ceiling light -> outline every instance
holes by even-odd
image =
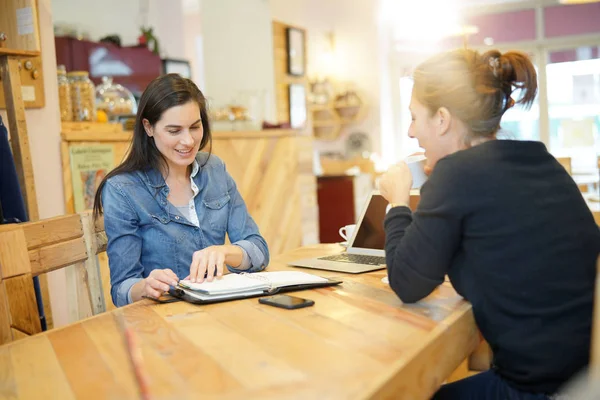
[[[560,3],[563,4],[571,5],[578,4],[585,4],[599,2],[600,0],[559,0]]]

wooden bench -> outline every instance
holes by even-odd
[[[97,254],[105,251],[107,241],[102,218],[95,223],[90,212],[66,215],[43,220],[18,224],[0,225],[0,345],[42,331],[32,278],[51,271],[71,266],[66,272],[68,288],[75,288],[69,298],[69,317],[71,321],[85,318],[105,311],[106,307],[102,287]]]

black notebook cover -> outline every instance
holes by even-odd
[[[271,290],[266,290],[258,294],[242,294],[226,298],[210,299],[204,300],[196,298],[185,293],[185,291],[177,287],[171,286],[167,296],[166,294],[157,299],[152,299],[160,303],[168,303],[182,300],[194,304],[210,304],[243,299],[266,296],[270,296],[276,294],[324,287],[333,286],[343,283],[341,280],[333,279],[328,279],[327,282],[304,284],[292,285],[275,288]]]

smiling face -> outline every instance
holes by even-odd
[[[433,113],[417,99],[413,92],[410,108],[411,116],[412,121],[408,133],[409,137],[417,139],[420,147],[424,149],[428,167],[433,168],[438,160],[449,154],[450,150],[447,145],[447,141],[444,136],[445,131],[442,129],[447,128],[444,123],[440,123],[441,116],[439,112]]]
[[[184,104],[172,107],[163,112],[160,118],[153,127],[145,118],[143,122],[147,135],[153,138],[156,147],[165,158],[168,166],[170,170],[181,171],[185,171],[193,162],[199,150],[203,135],[203,129],[199,105],[197,102],[192,100]]]
[[[408,133],[409,137],[417,139],[420,147],[425,150],[426,164],[428,168],[433,169],[437,162],[446,156],[462,149],[466,148],[465,139],[467,130],[464,123],[457,118],[452,116],[448,109],[444,107],[439,108],[436,112],[433,112],[421,102],[413,92],[410,106],[411,117],[412,121]]]

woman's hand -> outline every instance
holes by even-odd
[[[401,162],[393,166],[379,179],[379,189],[383,197],[390,203],[409,205],[410,195],[410,190],[412,186],[412,175],[406,163],[405,162]]]
[[[170,286],[176,286],[179,279],[175,273],[170,269],[156,269],[150,272],[148,277],[137,283],[132,287],[131,296],[134,302],[146,297],[155,298],[159,298],[163,293],[168,292]]]
[[[242,250],[239,246],[231,245],[216,245],[197,251],[193,255],[192,262],[190,266],[190,275],[186,278],[193,282],[203,282],[206,273],[206,281],[211,282],[215,276],[220,277],[223,275],[224,267],[226,263],[234,267],[240,266],[243,256]]]

